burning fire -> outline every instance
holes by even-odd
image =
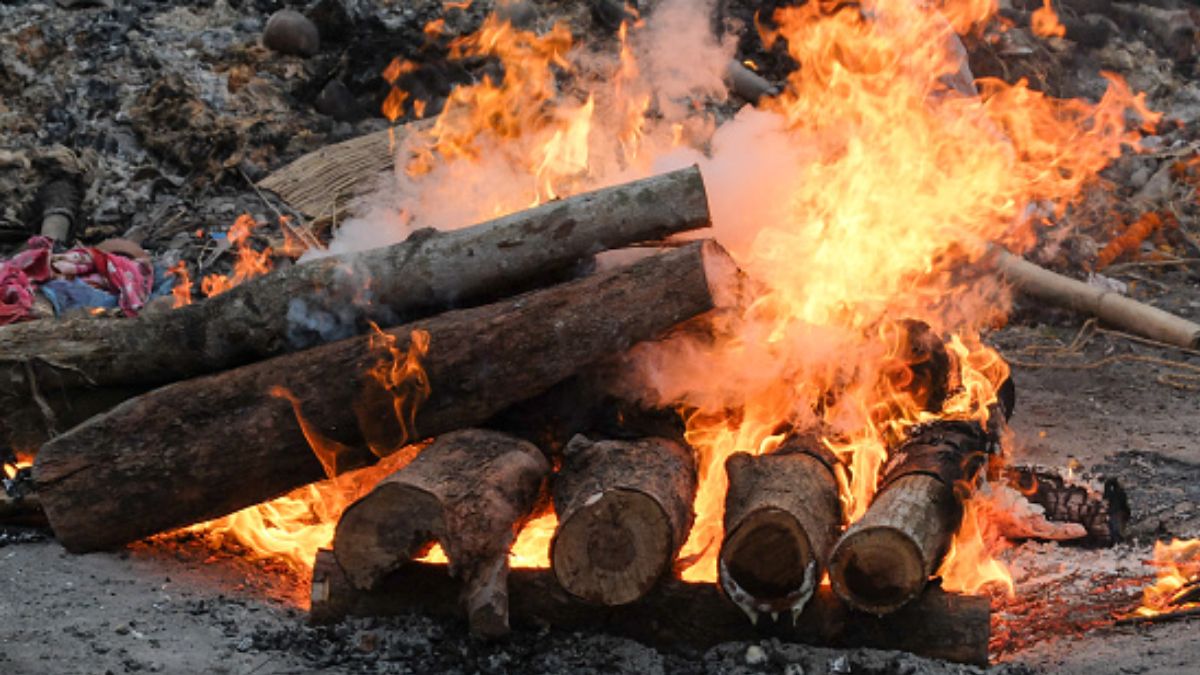
[[[1051,0],[1044,0],[1042,7],[1034,11],[1031,16],[1031,29],[1034,34],[1043,37],[1064,37],[1066,33],[1066,29],[1060,22],[1056,13],[1051,4]]]
[[[272,269],[271,248],[267,247],[260,251],[256,250],[248,243],[252,232],[259,224],[248,214],[242,214],[235,221],[227,234],[230,245],[237,250],[232,275],[213,274],[205,276],[201,281],[201,290],[204,296],[212,297],[228,290],[248,280],[264,275]],[[176,284],[172,291],[175,309],[192,303],[192,282],[186,264],[181,261],[170,269],[169,273],[176,277]]]
[[[1170,543],[1156,542],[1154,547],[1153,564],[1160,570],[1157,582],[1144,590],[1143,605],[1135,611],[1135,615],[1149,617],[1169,612],[1200,608],[1200,539],[1181,540],[1176,538]]]
[[[14,480],[19,472],[24,469],[31,467],[33,462],[31,458],[18,453],[18,455],[13,462],[4,462],[0,467],[2,469],[3,477],[9,480]]]
[[[725,490],[724,460],[736,451],[768,452],[779,444],[782,429],[819,430],[823,444],[844,462],[842,497],[851,522],[866,512],[890,447],[916,425],[942,418],[986,422],[1008,367],[979,334],[1004,320],[1009,292],[986,268],[990,244],[1024,252],[1037,241],[1038,230],[1067,207],[1106,164],[1140,136],[1125,123],[1130,110],[1148,127],[1158,120],[1115,74],[1100,103],[1055,99],[1025,87],[988,79],[972,82],[957,36],[986,21],[996,9],[989,0],[949,0],[936,6],[904,0],[872,0],[852,5],[817,2],[778,11],[772,24],[755,17],[764,41],[783,41],[798,66],[779,95],[719,126],[699,102],[722,95],[721,78],[733,50],[709,36],[706,13],[681,0],[666,0],[649,19],[621,29],[612,58],[576,49],[564,24],[537,35],[490,16],[476,33],[449,41],[451,58],[493,58],[503,74],[453,89],[437,119],[405,136],[392,189],[341,228],[331,252],[392,243],[418,227],[454,228],[592,188],[698,161],[707,179],[717,237],[758,284],[755,298],[736,315],[716,318],[712,339],[681,338],[635,350],[636,375],[648,403],[679,408],[700,469],[696,522],[680,558],[697,561],[682,574],[689,580],[715,580]],[[940,572],[950,590],[974,591],[991,582],[1013,585],[1007,571],[992,559],[980,533],[980,510],[967,500],[963,525]],[[945,345],[951,364],[946,399],[933,411],[919,390],[905,337],[912,322],[921,322]],[[555,523],[550,513],[528,523],[514,545],[514,565],[548,566],[545,549]],[[383,112],[394,121],[410,97],[397,84],[413,65],[397,60],[383,74],[393,89]],[[430,39],[445,39],[440,22],[429,30]],[[574,75],[570,89],[559,85],[562,72]]]

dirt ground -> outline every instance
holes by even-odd
[[[510,640],[495,644],[473,642],[460,624],[416,616],[387,620],[355,619],[330,627],[306,625],[304,581],[272,565],[250,563],[229,554],[214,554],[198,542],[139,545],[127,551],[73,556],[51,540],[0,546],[0,673],[40,674],[160,672],[254,674],[379,672],[514,673],[725,673],[729,672],[822,673],[955,673],[975,670],[896,653],[867,650],[837,651],[774,643],[729,643],[702,653],[664,653],[625,639],[520,628]],[[1200,536],[1200,469],[1194,432],[1200,427],[1200,400],[1195,393],[1158,382],[1167,367],[1136,360],[1094,368],[1014,368],[1019,400],[1013,424],[1023,451],[1018,460],[1059,467],[1074,459],[1087,470],[1119,477],[1128,489],[1134,514],[1133,541],[1111,550],[1092,551],[1029,543],[1008,552],[1020,596],[1073,595],[1080,601],[1098,592],[1104,572],[1135,577],[1154,537]],[[1096,673],[1193,673],[1200,656],[1194,621],[1135,628],[1046,624],[1047,617],[1017,616],[1005,628],[1025,632],[1019,648],[993,649],[994,672]],[[1010,359],[1029,359],[1029,345],[1069,344],[1078,324],[1013,326],[992,337]],[[1109,354],[1148,354],[1180,358],[1116,338],[1100,335],[1077,360],[1083,363]],[[1136,602],[1139,587],[1132,583],[1120,597]],[[1071,569],[1068,583],[1045,570]],[[996,598],[997,614],[1005,616],[1007,600]],[[1042,362],[1064,365],[1075,361],[1043,358]]]

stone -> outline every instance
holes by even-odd
[[[267,23],[262,36],[262,42],[264,46],[277,52],[290,55],[311,56],[320,49],[320,37],[316,25],[302,14],[293,10],[285,9],[277,12],[271,16]]]

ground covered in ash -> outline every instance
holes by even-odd
[[[275,204],[249,185],[305,152],[387,126],[376,112],[389,89],[377,75],[394,55],[434,64],[438,55],[423,52],[422,26],[442,13],[441,1],[326,0],[310,3],[275,0],[4,0],[0,2],[0,239],[18,246],[41,220],[38,190],[52,176],[68,173],[80,183],[76,236],[89,244],[117,235],[140,242],[164,266],[182,259],[195,264],[241,212],[271,223]],[[976,670],[892,652],[827,650],[773,642],[725,644],[702,653],[668,653],[619,638],[519,627],[511,639],[490,645],[469,639],[463,624],[418,616],[313,627],[305,623],[306,578],[276,566],[209,550],[202,542],[179,540],[75,557],[37,530],[0,529],[0,673],[451,673],[958,673]],[[1020,305],[1009,326],[990,338],[1013,363],[1019,401],[1013,423],[1021,446],[1020,461],[1121,479],[1133,505],[1132,540],[1114,549],[1087,550],[1028,543],[1004,553],[1016,576],[1017,598],[995,597],[995,672],[1195,672],[1200,653],[1193,623],[1115,628],[1111,613],[1136,606],[1154,538],[1200,537],[1199,354],[1147,345],[1108,333],[1080,335],[1079,317]],[[1200,212],[1196,201],[1197,169],[1189,162],[1200,145],[1200,87],[1196,86],[1195,45],[1159,40],[1151,24],[1121,19],[1127,3],[1069,0],[1058,5],[1069,31],[1065,40],[1038,40],[1023,29],[1038,1],[1003,3],[1015,27],[999,39],[966,41],[975,74],[1028,80],[1054,94],[1095,97],[1102,89],[1101,69],[1120,72],[1172,120],[1146,141],[1147,152],[1121,158],[1105,173],[1113,182],[1068,216],[1076,226],[1068,238],[1043,242],[1037,261],[1075,277],[1087,277],[1099,251],[1119,233],[1118,226],[1149,212],[1171,213],[1177,220],[1091,279],[1181,315],[1200,320]],[[309,57],[281,55],[259,44],[268,15],[288,5],[323,18],[320,51]],[[486,63],[460,68],[430,67],[417,88],[434,113],[453,84],[478,77]],[[766,76],[778,84],[789,65],[786,55],[765,49],[749,30],[738,55],[760,63]],[[754,10],[783,2],[718,2],[713,25],[753,24]],[[450,31],[468,32],[492,3],[479,2],[448,20]],[[577,33],[603,29],[603,14],[574,8],[569,15]],[[565,3],[529,2],[543,19]],[[1158,0],[1156,8],[1187,13],[1191,6]]]

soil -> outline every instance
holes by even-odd
[[[302,153],[386,126],[373,112],[388,91],[376,76],[395,52],[430,65],[419,74],[432,113],[454,83],[477,75],[440,66],[437,54],[421,53],[421,26],[440,11],[441,1],[343,0],[345,24],[312,59],[273,54],[256,43],[268,15],[279,8],[306,3],[275,0],[60,0],[56,3],[4,0],[0,8],[0,226],[20,230],[37,223],[36,189],[58,170],[81,176],[80,238],[91,243],[116,234],[139,240],[165,266],[183,258],[194,264],[210,237],[247,211],[266,223],[274,207],[248,185]],[[390,620],[354,619],[321,628],[306,624],[307,582],[304,574],[179,536],[109,553],[70,556],[43,531],[0,527],[0,675],[142,672],[255,674],[308,673],[965,673],[979,670],[893,652],[823,649],[772,642],[725,644],[702,653],[668,653],[619,638],[518,626],[511,638],[491,644],[471,640],[463,624],[416,615]],[[1003,553],[1016,580],[1016,597],[994,596],[993,673],[1191,672],[1200,658],[1195,621],[1135,628],[1112,626],[1112,615],[1135,606],[1153,571],[1146,564],[1154,539],[1200,536],[1200,379],[1200,354],[1149,346],[1102,332],[1078,349],[1067,349],[1082,326],[1079,317],[1019,306],[1009,326],[989,337],[1013,363],[1019,401],[1012,422],[1018,445],[1014,460],[1121,480],[1132,502],[1131,540],[1113,549],[1090,550],[1042,543],[1023,543]],[[1132,28],[1089,51],[1061,42],[1031,50],[1003,43],[1023,34],[1015,28],[1000,43],[966,43],[976,75],[1025,76],[1054,93],[1095,96],[1101,68],[1118,70],[1179,122],[1146,144],[1156,152],[1122,158],[1105,174],[1114,181],[1096,202],[1126,214],[1134,194],[1142,210],[1178,205],[1180,233],[1145,244],[1143,253],[1172,247],[1178,257],[1200,258],[1194,180],[1189,174],[1163,188],[1153,177],[1196,145],[1200,97],[1193,60],[1174,62]],[[1147,266],[1105,270],[1134,296],[1195,320],[1200,318],[1200,267]],[[1086,222],[1090,212],[1079,208],[1073,236],[1042,247],[1038,261],[1080,276],[1113,231]],[[334,79],[346,84],[351,112],[334,119],[313,107],[320,91]],[[776,83],[789,61],[747,37],[738,57],[753,57]],[[761,2],[721,1],[715,21],[752,23]],[[452,21],[460,32],[479,22],[486,1]]]

